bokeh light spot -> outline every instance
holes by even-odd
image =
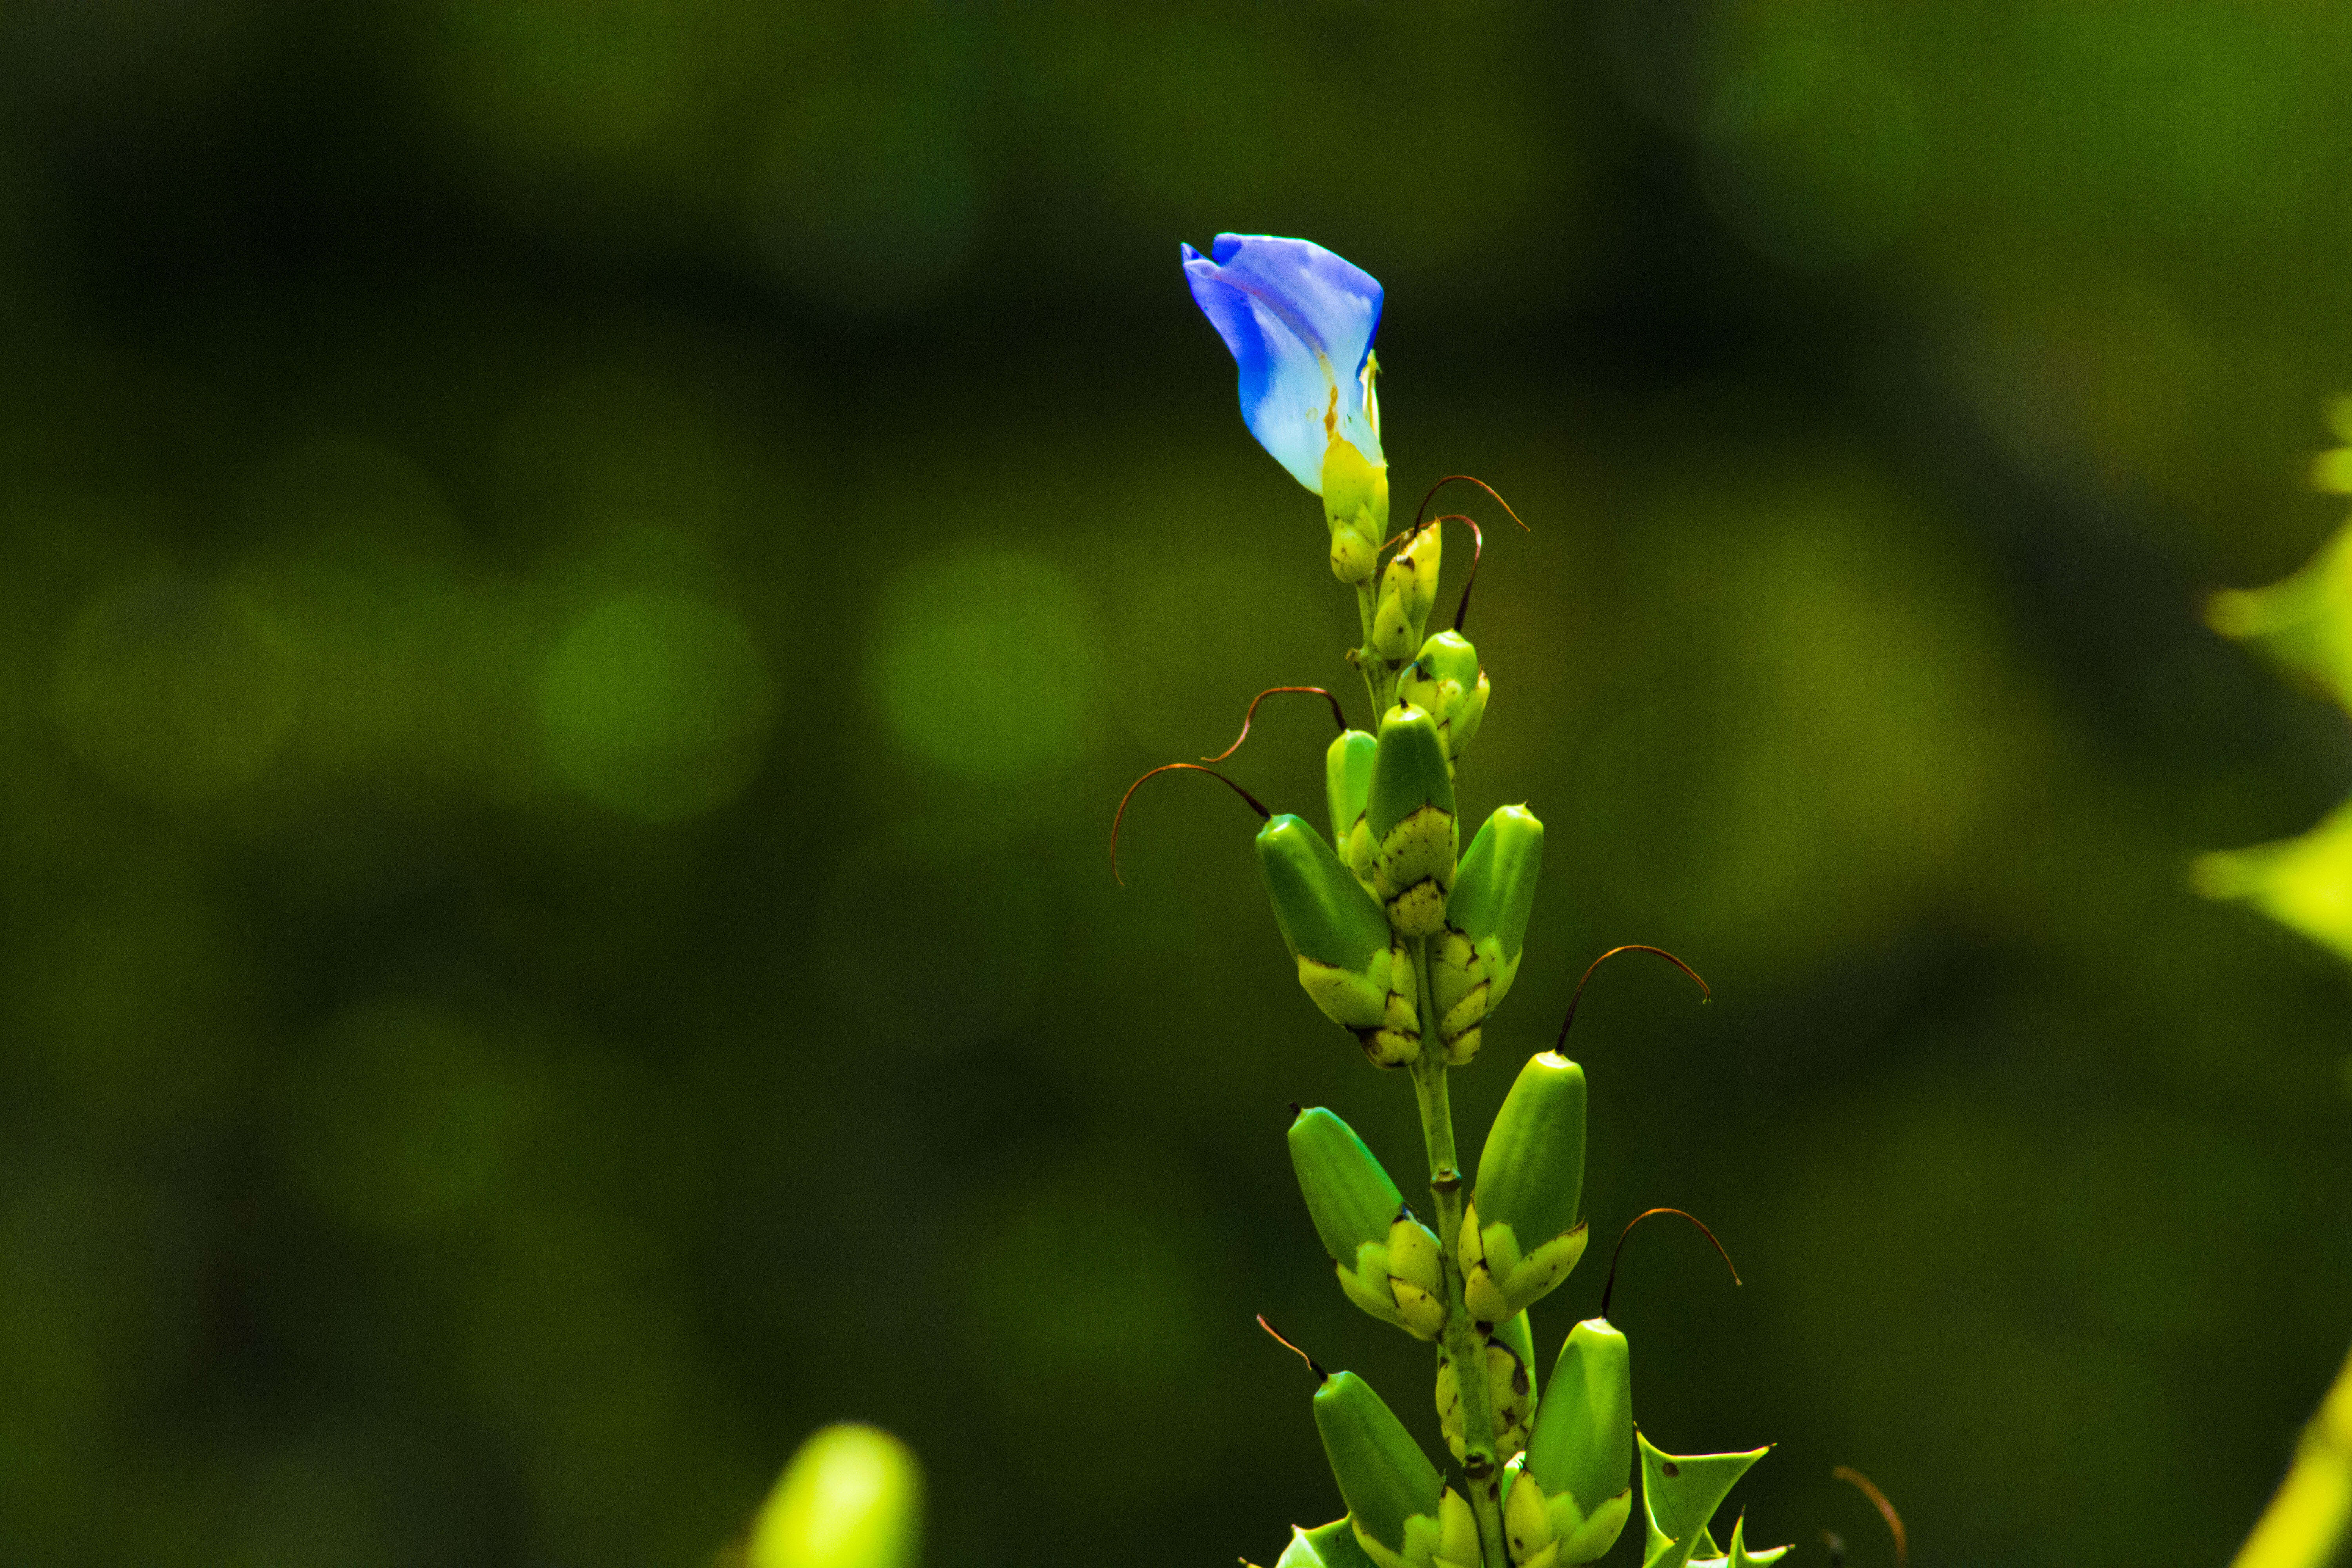
[[[130,794],[166,803],[185,804],[215,799],[254,780],[269,763],[284,742],[294,711],[293,673],[282,637],[251,604],[190,581],[157,577],[100,596],[79,616],[63,643],[54,697],[55,715],[74,750],[93,768]]]
[[[886,717],[899,740],[924,758],[963,776],[1005,781],[1033,776],[1069,759],[1080,749],[1091,707],[1096,653],[1090,616],[1082,593],[1063,570],[1042,558],[1019,552],[982,549],[952,552],[919,563],[887,592],[871,668]]]
[[[562,778],[586,796],[625,815],[662,823],[682,820],[721,805],[740,793],[758,769],[772,717],[774,689],[765,663],[740,620],[698,599],[675,593],[629,593],[608,598],[580,616],[559,638],[548,659],[541,693],[541,712],[551,761]]]
[[[1883,247],[1906,226],[1919,200],[1925,144],[1916,101],[1901,81],[1864,55],[1822,43],[1796,43],[1766,53],[1732,76],[1717,99],[1707,126],[1706,187],[1720,216],[1734,231],[1765,255],[1798,268],[1822,268],[1860,259]]]
[[[670,115],[688,68],[687,42],[678,7],[654,0],[464,0],[445,13],[457,47],[448,51],[459,100],[472,117],[503,141],[530,148],[534,143],[588,153],[610,153],[642,142]]]

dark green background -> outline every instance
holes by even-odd
[[[2352,381],[2352,14],[2318,5],[1601,1],[1573,5],[762,5],[741,0],[481,0],[299,6],[236,0],[19,0],[0,26],[0,1562],[27,1564],[698,1564],[736,1528],[803,1432],[845,1415],[890,1425],[929,1461],[934,1565],[1270,1563],[1288,1524],[1336,1514],[1297,1367],[1250,1315],[1370,1375],[1434,1446],[1425,1352],[1343,1303],[1287,1176],[1285,1103],[1334,1105],[1413,1184],[1410,1102],[1298,994],[1255,883],[1241,807],[1202,780],[1159,781],[1129,826],[1124,890],[1105,863],[1111,803],[1144,766],[1222,746],[1258,687],[1343,678],[1353,607],[1326,573],[1318,509],[1244,432],[1227,358],[1181,287],[1175,247],[1225,229],[1311,236],[1383,279],[1388,451],[1404,506],[1444,471],[1490,479],[1535,527],[1494,541],[1471,625],[1496,685],[1465,806],[1526,799],[1551,829],[1526,970],[1456,1094],[1466,1149],[1602,945],[1664,942],[1706,973],[1717,1005],[1640,959],[1597,980],[1572,1042],[1594,1083],[1589,1212],[1601,1238],[1654,1203],[1706,1216],[1748,1278],[1736,1293],[1694,1235],[1645,1230],[1617,1290],[1644,1428],[1670,1450],[1780,1444],[1741,1490],[1756,1537],[1892,1556],[1838,1462],[1870,1472],[1906,1510],[1921,1565],[2218,1563],[2248,1523],[2352,1331],[2352,1094],[2337,963],[2186,883],[2194,853],[2300,833],[2352,784],[2344,717],[2200,626],[2200,595],[2292,569],[2341,515],[2303,485],[2324,397]],[[1273,710],[1234,771],[1277,806],[1316,810],[1325,718]],[[1599,1297],[1598,1259],[1537,1313],[1544,1353]]]

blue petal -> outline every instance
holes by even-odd
[[[1232,351],[1238,366],[1240,403],[1246,424],[1264,447],[1307,488],[1319,495],[1324,451],[1333,436],[1346,438],[1375,465],[1384,461],[1365,374],[1382,305],[1382,287],[1361,269],[1312,242],[1283,237],[1218,235],[1207,258],[1186,243],[1180,251],[1193,297]]]

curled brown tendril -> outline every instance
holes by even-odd
[[[1466,615],[1479,564],[1483,555],[1483,531],[1475,521],[1465,514],[1443,514],[1435,521],[1440,524],[1449,521],[1460,522],[1472,531],[1474,539],[1474,553],[1472,565],[1463,588],[1453,622],[1453,629],[1457,635],[1461,632],[1466,619]]]
[[[1711,1230],[1695,1216],[1678,1208],[1655,1207],[1638,1215],[1625,1226],[1612,1253],[1611,1265],[1601,1300],[1600,1317],[1608,1319],[1618,1263],[1627,1238],[1644,1219],[1661,1215],[1671,1215],[1684,1218],[1701,1231],[1726,1263],[1735,1286],[1741,1286],[1742,1282],[1727,1253]]]
[[[1147,772],[1131,784],[1119,803],[1110,837],[1110,858],[1115,880],[1123,886],[1123,878],[1118,874],[1117,856],[1119,831],[1125,810],[1136,791],[1151,777],[1166,772],[1181,770],[1206,773],[1224,784],[1251,806],[1262,820],[1270,819],[1271,812],[1240,785],[1214,770],[1193,763],[1178,762],[1161,765]]]
[[[1646,944],[1626,944],[1608,950],[1592,962],[1580,980],[1556,1039],[1554,1049],[1558,1050],[1564,1044],[1577,1011],[1584,987],[1601,965],[1617,954],[1632,952],[1648,952],[1666,960],[1689,976],[1701,989],[1704,1001],[1711,1001],[1711,987],[1692,967],[1666,950]]]
[[[1867,1497],[1885,1521],[1895,1543],[1896,1553],[1896,1568],[1907,1568],[1907,1532],[1897,1510],[1880,1489],[1866,1477],[1852,1468],[1841,1465],[1832,1468],[1832,1477],[1853,1484]]]
[[[1221,762],[1233,755],[1248,737],[1258,706],[1269,696],[1286,693],[1312,694],[1323,697],[1329,704],[1338,728],[1343,734],[1348,727],[1339,700],[1328,689],[1313,686],[1281,686],[1262,690],[1249,706],[1241,731],[1234,742],[1220,753],[1201,757],[1202,763]]]
[[[1300,1357],[1319,1382],[1328,1379],[1328,1374],[1306,1351],[1274,1329],[1264,1314],[1255,1314],[1255,1321],[1261,1329],[1283,1346]]]
[[[1418,528],[1429,504],[1440,489],[1449,483],[1465,482],[1473,484],[1484,490],[1504,509],[1507,515],[1526,531],[1532,531],[1498,492],[1485,481],[1466,474],[1448,475],[1435,482],[1426,493],[1415,514],[1413,528]]]
[[[1423,513],[1440,489],[1451,482],[1473,483],[1491,496],[1524,531],[1532,531],[1504,499],[1486,482],[1468,475],[1451,475],[1438,480],[1424,496],[1412,524],[1381,545],[1384,552],[1417,532],[1423,525]],[[1483,550],[1483,532],[1476,521],[1465,514],[1447,512],[1429,521],[1432,527],[1454,521],[1470,529],[1474,538],[1474,556],[1471,569],[1457,604],[1452,628],[1458,634],[1463,630]]]

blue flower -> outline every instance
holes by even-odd
[[[1323,247],[1300,238],[1218,235],[1208,258],[1182,244],[1182,263],[1193,297],[1224,340],[1238,364],[1240,401],[1245,422],[1262,445],[1309,490],[1322,495],[1327,450],[1343,440],[1374,469],[1382,467],[1372,352],[1384,291],[1370,275]]]

